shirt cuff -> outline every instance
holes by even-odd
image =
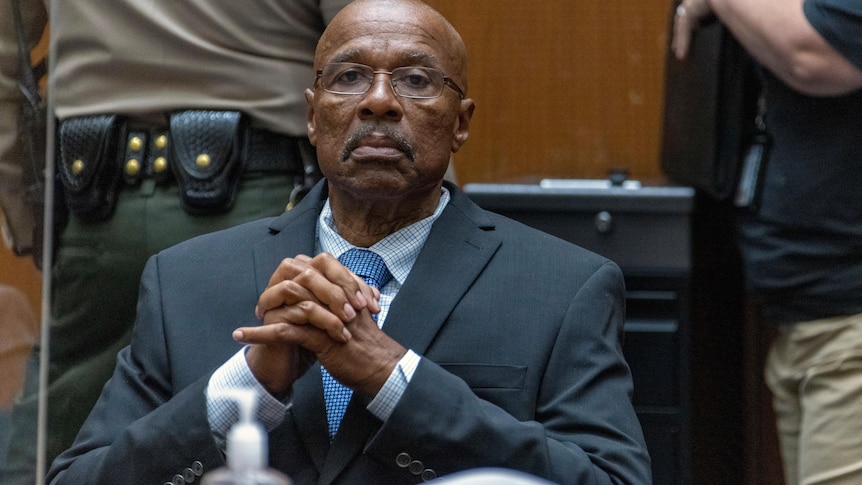
[[[228,432],[231,426],[239,420],[239,409],[234,400],[221,394],[223,390],[239,388],[250,388],[257,392],[258,399],[256,410],[256,419],[264,426],[267,431],[271,431],[281,423],[292,402],[292,393],[284,401],[280,401],[269,393],[256,379],[248,366],[245,355],[248,346],[244,346],[212,374],[206,390],[206,397],[208,420],[213,434],[220,448],[224,449]]]
[[[407,353],[400,359],[381,389],[367,407],[369,411],[382,421],[386,421],[391,414],[405,391],[415,372],[421,359],[416,353],[408,349]]]

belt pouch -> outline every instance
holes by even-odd
[[[173,113],[170,119],[170,133],[174,156],[173,167],[179,186],[182,205],[187,212],[195,214],[224,212],[231,207],[237,190],[242,167],[243,149],[245,145],[245,121],[242,113],[231,111],[191,110]]]
[[[117,141],[124,138],[125,120],[117,115],[95,115],[71,118],[60,123],[59,135],[60,159],[58,172],[64,187],[65,199],[68,208],[73,215],[85,222],[97,222],[108,218],[114,210],[121,173],[121,168],[118,158]]]

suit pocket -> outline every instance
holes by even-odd
[[[464,380],[471,389],[523,389],[525,385],[527,366],[521,366],[497,364],[438,364],[446,371]]]

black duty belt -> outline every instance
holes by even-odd
[[[97,115],[72,118],[59,123],[58,175],[63,183],[66,204],[71,212],[83,220],[98,221],[110,216],[116,203],[116,194],[123,184],[134,186],[146,179],[152,179],[159,183],[178,183],[184,209],[193,213],[209,213],[226,211],[232,205],[242,172],[276,172],[300,176],[305,173],[298,138],[249,127],[246,116],[236,111],[191,110],[172,113],[167,126],[139,126],[118,115]]]

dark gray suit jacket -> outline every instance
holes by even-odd
[[[630,400],[633,383],[620,346],[624,313],[622,276],[616,264],[578,247],[476,207],[457,187],[446,185],[453,198],[435,224],[415,266],[391,306],[384,330],[401,344],[424,357],[392,416],[383,423],[365,409],[368,397],[354,396],[332,446],[328,440],[319,366],[306,373],[294,386],[294,403],[282,424],[270,434],[270,464],[288,474],[297,484],[362,483],[388,484],[417,483],[426,477],[474,467],[493,466],[523,470],[562,483],[650,483],[650,466],[641,430]],[[281,258],[314,252],[316,219],[327,194],[322,182],[295,209],[282,215],[193,239],[153,256],[143,274],[136,327],[131,346],[119,354],[116,370],[73,446],[55,461],[49,475],[57,483],[162,483],[199,461],[207,471],[225,464],[208,427],[204,391],[212,371],[240,348],[230,335],[236,327],[260,324],[252,314],[258,297]]]

